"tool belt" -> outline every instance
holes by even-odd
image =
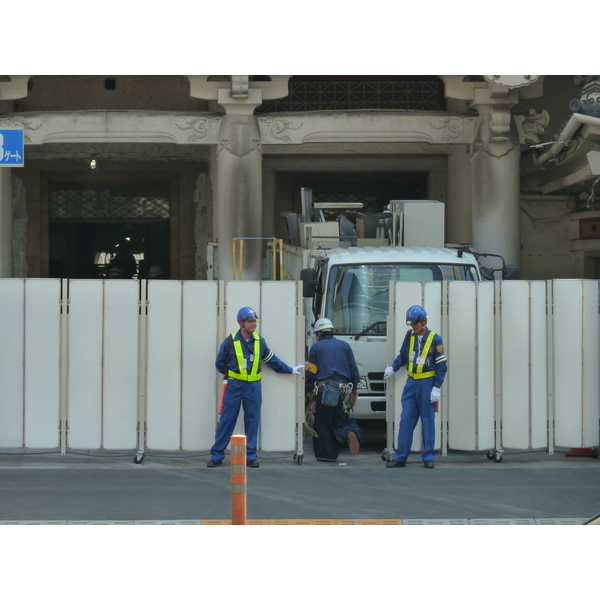
[[[314,394],[318,394],[318,388],[323,388],[321,392],[320,399],[325,406],[334,407],[338,405],[341,399],[343,405],[343,409],[345,413],[348,413],[354,409],[354,405],[351,398],[353,387],[353,383],[341,383],[329,380],[315,382]]]

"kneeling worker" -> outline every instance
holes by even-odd
[[[217,467],[221,465],[236,424],[241,405],[243,404],[245,434],[247,438],[247,467],[258,468],[257,449],[259,422],[262,399],[261,376],[261,361],[278,373],[299,375],[304,366],[290,367],[276,356],[268,347],[265,340],[256,331],[258,315],[251,307],[243,307],[238,311],[237,320],[240,327],[238,332],[229,336],[223,341],[217,356],[215,366],[219,372],[228,376],[221,417],[215,435],[215,442],[210,451],[212,456],[206,467]]]
[[[440,388],[447,372],[447,363],[442,338],[437,334],[427,329],[427,314],[423,307],[416,305],[408,309],[405,322],[413,329],[407,332],[399,353],[393,364],[385,369],[384,379],[388,379],[403,366],[407,366],[408,378],[402,394],[401,402],[402,408],[397,448],[392,460],[385,462],[388,468],[404,467],[412,445],[413,433],[419,418],[421,419],[423,444],[422,458],[425,468],[434,468],[435,416],[436,408],[440,398]]]
[[[350,394],[351,405],[356,404],[358,393],[356,389],[359,381],[359,373],[355,358],[350,345],[346,342],[333,337],[333,325],[329,319],[321,318],[315,323],[314,330],[318,341],[311,347],[306,368],[305,386],[307,394],[307,399],[311,400],[315,384],[318,390],[315,412],[313,447],[316,460],[337,460],[342,443],[347,443],[352,454],[358,454],[362,437],[361,431],[356,421],[349,417],[344,397]]]

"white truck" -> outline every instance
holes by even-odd
[[[386,400],[383,373],[387,363],[387,325],[390,281],[479,281],[483,279],[494,279],[494,271],[501,271],[504,279],[518,279],[518,268],[505,265],[501,256],[488,254],[477,254],[466,248],[418,247],[404,245],[414,230],[423,231],[424,226],[432,243],[443,247],[443,203],[431,201],[406,201],[415,218],[410,222],[411,213],[405,210],[390,238],[393,245],[385,245],[375,239],[357,246],[320,248],[291,245],[272,245],[272,252],[268,252],[263,267],[263,278],[270,279],[277,253],[280,257],[281,279],[303,281],[304,310],[307,354],[315,339],[312,326],[319,317],[329,318],[333,323],[335,336],[348,342],[352,347],[360,373],[359,397],[352,416],[358,419],[386,419]],[[477,256],[496,257],[502,261],[502,269],[493,270],[480,266],[477,260]],[[313,223],[315,230],[323,224]],[[334,239],[333,246],[340,245]]]
[[[317,318],[326,317],[334,324],[334,335],[350,344],[354,353],[360,374],[359,397],[352,416],[358,419],[386,419],[386,402],[383,372],[387,364],[387,323],[389,299],[389,286],[391,281],[436,281],[449,280],[478,281],[482,279],[481,269],[474,254],[465,251],[443,248],[371,246],[303,251],[311,264],[300,272],[303,288],[307,349],[316,341],[311,328]],[[284,256],[299,252],[294,247],[284,247]]]

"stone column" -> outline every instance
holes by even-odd
[[[447,242],[455,244],[472,244],[471,209],[471,166],[469,153],[463,152],[448,155],[448,166],[447,187],[448,191],[447,200]]]
[[[471,156],[471,177],[472,207],[471,218],[473,247],[479,252],[497,254],[501,255],[507,264],[520,266],[520,149],[516,129],[510,127],[510,107],[479,106],[480,121],[476,139],[473,145]],[[480,259],[483,265],[494,268],[502,268],[499,259]],[[503,124],[496,127],[498,119]]]
[[[0,167],[0,278],[6,278],[11,277],[12,255],[12,197],[11,174],[11,168],[7,167]]]
[[[476,77],[444,76],[447,97],[453,100],[453,105],[463,110],[466,106],[477,111],[479,115],[476,135],[471,148],[470,167],[471,217],[471,245],[479,252],[501,255],[507,264],[520,265],[520,149],[519,136],[510,110],[522,99],[541,97],[543,77],[527,75],[515,76],[485,75]],[[459,174],[468,172],[462,158],[456,157],[448,160],[449,169],[458,169],[457,173],[449,174],[449,194],[455,197],[464,185]],[[449,233],[453,236],[467,234],[467,228],[457,225],[464,214],[462,205],[460,213],[449,218]],[[502,268],[499,259],[481,259],[482,265],[493,268]]]
[[[217,152],[214,194],[214,219],[218,245],[218,271],[220,280],[233,279],[233,257],[232,246],[234,238],[261,238],[263,234],[262,189],[262,151],[260,131],[254,111],[265,100],[283,97],[288,94],[288,75],[270,76],[268,81],[252,81],[249,76],[234,75],[226,77],[190,76],[190,95],[209,100],[226,112],[221,120]],[[263,241],[258,239],[251,240],[245,239],[243,243],[243,280],[260,280],[262,276],[262,251]],[[236,274],[239,279],[239,251],[238,247]]]
[[[232,279],[233,267],[232,245],[234,238],[260,238],[262,234],[262,154],[257,119],[253,115],[225,114],[221,122],[217,160],[217,188],[216,201],[219,260],[219,279]],[[262,241],[245,239],[243,243],[243,279],[260,280],[262,263]],[[237,277],[239,278],[239,263],[240,247],[237,251]]]

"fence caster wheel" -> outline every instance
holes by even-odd
[[[381,459],[382,461],[387,462],[389,458],[387,449],[384,449],[381,454]]]
[[[302,465],[303,455],[302,453],[295,453],[293,457],[294,463],[295,461],[298,465]]]
[[[600,455],[599,449],[597,448],[593,448],[591,452],[591,457],[594,458],[598,458]]]
[[[139,452],[134,458],[134,463],[137,464],[141,464],[143,461],[145,457],[144,453],[143,452]]]
[[[502,452],[495,451],[494,460],[497,464],[498,463],[502,462]]]
[[[493,450],[489,450],[487,453],[487,458],[491,460],[494,459],[495,455],[495,452]]]

